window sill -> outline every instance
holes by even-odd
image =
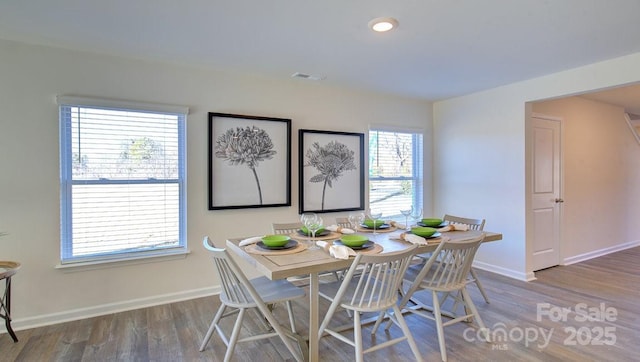
[[[85,271],[135,265],[173,260],[184,259],[191,251],[187,249],[182,249],[177,251],[166,252],[159,254],[143,255],[126,258],[97,260],[64,264],[60,263],[54,267],[58,269],[64,272],[72,272]]]

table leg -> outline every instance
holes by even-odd
[[[319,340],[318,336],[319,326],[319,278],[318,273],[310,273],[309,301],[309,358],[311,362],[317,362],[319,358]]]

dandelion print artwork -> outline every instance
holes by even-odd
[[[261,161],[271,159],[276,153],[272,140],[267,132],[255,126],[237,127],[234,129],[229,129],[222,135],[217,138],[215,146],[215,156],[227,161],[229,165],[237,166],[240,165],[246,165],[252,172],[256,182],[259,205],[263,204],[262,192],[259,177],[256,169]]]
[[[355,152],[351,150],[345,145],[336,141],[332,141],[324,146],[320,146],[319,142],[314,142],[306,153],[306,162],[304,166],[314,167],[318,172],[308,180],[313,183],[322,183],[321,210],[325,210],[325,197],[327,190],[327,185],[330,189],[336,181],[342,176],[344,172],[357,169],[354,156]]]

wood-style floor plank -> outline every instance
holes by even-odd
[[[111,314],[88,319],[87,321],[91,322],[93,327],[89,333],[87,342],[81,360],[90,361],[95,361],[106,360],[116,355],[116,342],[113,338],[112,327],[115,314]],[[74,321],[69,324],[75,323]]]
[[[634,248],[573,265],[547,269],[536,273],[537,280],[527,283],[479,270],[478,273],[491,300],[490,304],[485,303],[475,286],[469,286],[470,293],[486,325],[494,332],[504,330],[507,336],[496,334],[492,343],[480,341],[473,324],[461,323],[444,328],[449,361],[633,361],[640,357],[640,269],[640,248]],[[7,334],[0,335],[0,361],[223,361],[226,346],[215,333],[204,352],[199,352],[198,348],[219,305],[219,297],[213,296],[32,329],[16,331],[20,341],[15,344]],[[294,361],[280,340],[275,339],[239,344],[233,358],[237,361]],[[424,360],[439,360],[440,356],[434,322],[408,314],[406,318]],[[352,361],[354,352],[353,348],[330,337],[324,337],[320,345],[321,361]],[[406,342],[366,355],[368,361],[397,361],[414,360]],[[575,307],[581,304],[590,308],[614,308],[617,316],[608,320],[585,320]],[[395,326],[388,333],[381,328],[375,336],[370,335],[371,326],[364,326],[365,347],[397,336],[401,333]],[[297,329],[306,335],[308,300],[295,303]],[[547,315],[537,315],[541,304],[553,308],[570,308],[565,320],[554,320]],[[616,343],[598,345],[598,331],[608,328]],[[277,306],[273,312],[286,326],[287,316],[285,306]],[[249,330],[258,330],[262,325],[252,322],[253,314],[248,315]],[[232,317],[222,323],[226,331],[230,331],[234,321]],[[351,321],[347,315],[338,313],[341,324]],[[527,340],[520,333],[539,333]],[[320,308],[325,311],[329,304],[321,300]],[[551,337],[548,344],[541,333]],[[581,336],[570,333],[582,330]]]

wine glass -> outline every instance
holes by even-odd
[[[373,234],[376,235],[377,235],[376,229],[377,223],[377,222],[382,216],[382,212],[381,212],[377,210],[370,210],[370,211],[369,215],[373,222]]]
[[[316,243],[311,241],[311,235],[310,230],[308,226],[313,220],[318,218],[318,215],[314,213],[309,212],[307,213],[303,213],[300,218],[301,221],[303,225],[307,228],[307,232],[305,233],[307,237],[307,244],[309,248],[311,248],[313,243],[314,246],[315,244]]]
[[[406,230],[410,230],[410,226],[408,222],[408,220],[409,216],[413,213],[414,209],[412,205],[409,209],[401,209],[400,211],[403,216],[405,216],[405,226]]]
[[[365,218],[364,213],[350,213],[348,217],[349,222],[352,227],[354,231],[356,231],[359,225],[363,223]]]
[[[312,241],[308,247],[308,249],[312,250],[320,248],[315,244],[315,242],[316,232],[321,228],[323,227],[323,222],[322,218],[316,215],[316,217],[314,218],[309,218],[305,219],[305,225],[312,236],[311,237],[315,240],[313,241]]]
[[[422,208],[412,208],[411,217],[415,222],[416,224],[422,220]]]
[[[318,217],[317,214],[316,214],[312,212],[307,212],[302,214],[301,213],[300,220],[303,224],[305,224],[305,220],[310,219],[316,218]]]

